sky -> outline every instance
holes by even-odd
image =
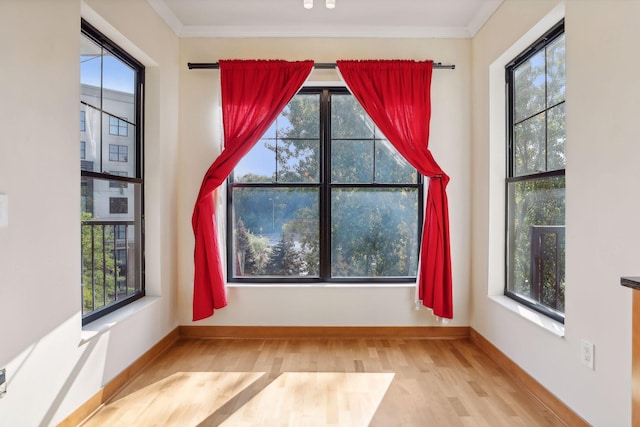
[[[100,87],[101,85],[101,64],[103,73],[102,78],[102,86],[106,89],[110,89],[133,94],[135,87],[135,74],[133,70],[115,57],[108,55],[103,56],[98,55],[80,56],[81,76],[81,84],[85,84]]]

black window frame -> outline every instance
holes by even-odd
[[[406,276],[398,277],[394,276],[342,277],[331,277],[331,190],[342,188],[415,188],[417,192],[417,258],[420,254],[424,211],[424,177],[415,169],[416,183],[331,183],[331,96],[336,95],[352,95],[347,88],[340,86],[308,86],[300,89],[296,95],[315,94],[320,94],[319,124],[320,146],[320,169],[318,182],[312,183],[244,183],[234,182],[233,170],[227,181],[227,224],[226,279],[228,283],[263,283],[294,284],[351,283],[357,284],[378,283],[400,284],[405,283],[415,283],[417,276]],[[319,192],[319,225],[320,265],[318,277],[255,276],[235,277],[234,272],[233,237],[234,224],[232,220],[233,216],[233,204],[232,196],[234,188],[251,187],[284,188],[317,188]]]
[[[507,109],[506,132],[507,136],[506,155],[505,204],[505,264],[504,295],[554,320],[564,324],[565,320],[564,312],[560,312],[532,299],[528,299],[509,289],[511,272],[510,259],[510,246],[509,223],[512,215],[509,209],[510,202],[509,198],[510,184],[521,182],[530,182],[540,179],[547,179],[557,177],[565,177],[566,168],[542,171],[540,172],[517,175],[515,169],[515,102],[515,83],[514,74],[516,69],[537,54],[544,50],[565,33],[564,26],[564,19],[562,19],[505,66],[506,99]],[[551,109],[561,104],[566,105],[566,94],[563,101],[550,105],[546,105],[547,78],[548,74],[545,67],[545,106],[530,117],[543,113],[547,114]],[[530,281],[536,275],[535,268],[532,261]],[[530,263],[534,250],[532,241],[531,247]],[[545,125],[545,145],[547,141],[547,129]],[[561,236],[564,240],[564,224]],[[532,289],[533,294],[540,292]],[[524,122],[528,117],[519,121]],[[532,226],[536,228],[540,226]]]
[[[136,197],[139,197],[139,216],[133,221],[119,221],[117,226],[108,221],[98,221],[104,228],[111,227],[115,231],[115,227],[123,227],[134,226],[140,230],[139,257],[139,264],[140,279],[139,288],[115,301],[87,313],[82,312],[82,327],[131,303],[144,297],[146,293],[145,286],[145,202],[143,158],[144,146],[144,107],[145,69],[144,65],[116,44],[85,20],[81,18],[81,28],[80,35],[86,37],[134,70],[136,82],[135,95],[133,149],[135,156],[133,177],[115,175],[105,170],[105,163],[101,155],[99,162],[99,171],[87,170],[81,164],[80,171],[81,178],[92,178],[111,182],[118,181],[124,189],[129,184],[137,184],[141,187]],[[92,200],[87,202],[92,212],[95,208]],[[94,107],[98,112],[110,114],[100,108]],[[81,290],[80,299],[80,304],[83,308],[83,296]],[[93,191],[90,187],[87,191]]]

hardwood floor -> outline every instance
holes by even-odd
[[[183,338],[156,359],[85,422],[83,426],[285,426],[378,426],[382,427],[399,426],[564,426],[556,416],[523,389],[469,339],[440,340],[422,339],[189,339]]]

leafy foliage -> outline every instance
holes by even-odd
[[[119,289],[126,288],[126,275],[122,274],[116,262],[116,246],[115,225],[99,225],[91,224],[92,215],[84,211],[81,215],[82,222],[81,231],[83,297],[83,314],[103,307],[117,300],[117,293]]]

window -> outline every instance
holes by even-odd
[[[83,20],[81,33],[80,74],[81,102],[81,157],[80,167],[81,183],[81,300],[83,325],[144,296],[142,221],[143,215],[142,126],[144,67]],[[114,130],[116,135],[126,137],[121,144],[109,144]],[[132,117],[125,122],[116,117]],[[117,165],[111,165],[107,162],[121,162]],[[106,172],[111,167],[119,170]]]
[[[380,132],[355,99],[344,88],[306,88],[296,95],[257,144],[238,164],[228,180],[229,213],[228,224],[228,281],[276,282],[373,281],[395,282],[415,280],[418,258],[423,191],[422,178],[399,154]]]
[[[109,144],[109,161],[120,162],[128,162],[128,147],[123,145],[119,145]]]
[[[109,214],[128,214],[128,198],[124,197],[109,197]]]
[[[508,135],[507,142],[508,168],[506,181],[507,213],[506,265],[507,265],[505,294],[559,321],[564,322],[565,270],[565,86],[565,48],[564,23],[561,22],[505,67],[508,97]]]
[[[128,127],[127,122],[123,120],[116,117],[110,116],[109,119],[109,135],[125,136],[124,137],[128,136]]]

